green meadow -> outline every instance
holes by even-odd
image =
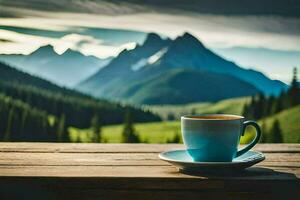
[[[175,137],[176,134],[180,134],[180,123],[179,119],[174,121],[167,121],[148,123],[136,123],[134,127],[142,142],[149,143],[165,143]],[[161,111],[158,106],[147,108],[154,109],[162,115],[171,111],[178,114],[182,113],[186,110],[187,115],[191,109],[196,109],[196,113],[224,113],[239,114],[242,112],[242,108],[247,99],[248,98],[241,98],[239,99],[234,99],[222,101],[211,105],[207,107],[207,103],[199,104],[193,104],[182,106],[162,106]],[[300,106],[298,106],[293,108],[285,110],[270,117],[268,117],[259,121],[260,124],[264,123],[266,131],[270,129],[275,119],[279,120],[283,136],[284,142],[291,143],[296,142],[300,142]],[[122,124],[118,125],[102,126],[102,142],[113,143],[117,143],[121,142],[121,137],[123,126]],[[91,142],[93,134],[90,129],[79,129],[71,127],[69,130],[72,142]],[[248,143],[252,138],[254,132],[252,128],[248,128],[245,136],[241,138],[241,143]]]
[[[144,123],[139,123],[135,124],[135,129],[139,136],[142,142],[151,143],[166,143],[168,139],[172,139],[176,134],[180,134],[180,123],[177,121],[168,122],[170,121],[162,121],[164,122]],[[102,141],[110,143],[121,143],[121,137],[123,125],[111,125],[109,126],[104,126],[102,129]],[[78,141],[83,142],[91,142],[92,135],[93,135],[90,129],[82,129],[70,128],[69,130],[72,142]]]
[[[196,103],[181,105],[173,105],[143,106],[144,109],[147,109],[160,116],[162,119],[167,120],[168,116],[168,115],[172,114],[173,115],[175,119],[180,119],[180,116],[188,114],[203,114],[220,113],[235,114],[240,115],[242,112],[245,103],[246,103],[251,100],[250,99],[249,97],[244,97],[240,98],[236,98],[225,100],[220,101],[215,103]]]

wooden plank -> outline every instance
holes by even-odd
[[[138,178],[130,179],[119,178],[113,179],[105,179],[69,178],[27,178],[7,177],[0,180],[0,188],[1,196],[5,195],[6,199],[23,199],[26,197],[32,199],[110,199],[173,199],[195,199],[201,197],[208,199],[276,199],[280,198],[285,199],[291,199],[299,194],[295,181],[284,182],[279,181],[274,184],[274,181],[266,181],[254,182],[250,180],[244,181],[240,181],[237,183],[229,181],[222,181],[216,180],[204,181],[200,179],[149,179]]]
[[[164,166],[171,165],[163,161],[158,158],[158,153],[93,153],[32,153],[28,152],[24,153],[14,152],[0,152],[0,165],[11,166],[17,165],[32,166],[55,166],[53,165],[62,166],[77,166],[75,165],[86,166],[90,165],[99,166],[115,166],[119,165],[134,166],[144,166],[151,165]],[[265,153],[266,160],[258,165],[264,166],[285,166],[300,167],[300,153]]]
[[[156,165],[165,166],[170,164],[159,159],[157,153],[106,153],[44,153],[33,153],[5,152],[7,153],[0,152],[0,166],[4,165],[9,166],[17,165],[36,166],[56,165],[58,166],[62,165],[69,166],[77,166],[75,165],[86,166],[91,165],[98,166],[123,165],[132,166],[145,165],[143,166],[152,165]]]
[[[300,172],[299,167],[277,167],[273,166],[267,167],[259,166],[250,168],[244,171],[233,173],[229,173],[224,176],[222,172],[218,173],[208,174],[204,172],[197,174],[189,174],[179,173],[177,168],[173,166],[140,166],[136,167],[130,166],[0,166],[0,177],[10,176],[15,177],[94,177],[103,178],[107,177],[114,178],[120,177],[129,178],[191,178],[213,179],[214,178],[220,180],[226,179],[241,180],[299,180],[300,176]]]
[[[259,164],[246,170],[237,172],[216,172],[212,173],[200,172],[196,174],[180,173],[176,167],[158,159],[158,153],[166,150],[183,148],[183,145],[173,144],[160,145],[136,144],[73,144],[51,143],[0,143],[0,199],[21,199],[25,197],[29,199],[123,199],[180,199],[187,198],[194,199],[198,198],[237,199],[289,199],[300,195],[300,144],[263,144],[256,146],[257,150],[265,152],[266,160]]]
[[[19,142],[0,142],[0,152],[57,152],[55,153],[61,152],[68,153],[66,152],[91,153],[122,153],[129,152],[142,153],[149,152],[158,153],[163,151],[179,149],[184,149],[184,146],[181,144],[114,144],[84,143],[41,143]],[[275,152],[273,153],[281,152],[290,153],[296,152],[300,153],[300,144],[259,144],[253,149],[255,150],[265,152]]]
[[[151,144],[110,144],[88,143],[36,143],[20,142],[16,143],[8,142],[0,142],[0,152],[37,152],[60,153],[58,152],[67,153],[69,152],[84,153],[131,153],[132,152],[139,153],[151,152],[156,153],[168,150],[176,149],[180,149],[184,148],[182,144]]]

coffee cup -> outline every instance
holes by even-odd
[[[221,114],[211,114],[209,115],[199,115],[195,116],[191,115],[181,117],[181,129],[184,143],[188,153],[192,157],[194,161],[199,162],[231,162],[234,158],[239,156],[245,153],[251,149],[259,140],[261,136],[261,131],[259,125],[254,121],[245,121],[244,116]],[[240,140],[241,136],[243,136],[247,126],[253,126],[256,130],[256,135],[254,139],[245,147],[238,151],[238,147]]]

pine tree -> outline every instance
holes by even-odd
[[[93,142],[101,142],[101,125],[99,117],[97,114],[95,114],[91,121],[91,126],[93,134],[92,141]]]
[[[5,141],[9,141],[11,136],[11,134],[13,123],[14,114],[14,110],[12,107],[9,112],[8,117],[6,128],[3,140]]]
[[[271,141],[269,142],[276,143],[282,143],[283,141],[282,132],[279,121],[277,120],[279,119],[275,119],[274,121],[270,132],[271,136]]]
[[[250,106],[250,104],[249,106],[246,102],[243,107],[242,115],[246,117],[247,118],[252,118],[250,117],[249,116],[249,111],[248,111]]]
[[[58,142],[62,142],[65,141],[65,131],[66,133],[65,129],[66,131],[65,124],[65,116],[66,115],[62,114],[57,124],[57,132]]]
[[[171,112],[169,112],[167,116],[167,120],[170,121],[174,121],[175,119],[175,117],[173,113]]]
[[[250,119],[255,119],[255,115],[256,111],[255,112],[256,106],[256,98],[257,97],[253,96],[252,95],[250,103],[246,106],[244,108],[244,112],[246,113],[243,115]]]
[[[281,111],[281,109],[282,111],[284,106],[283,104],[284,98],[284,94],[282,93],[275,101],[274,99],[271,109],[271,113],[274,114],[275,114]]]
[[[268,141],[268,134],[265,122],[263,120],[261,127],[262,136],[260,140],[260,143],[267,143]]]
[[[270,96],[270,97],[266,99],[266,101],[264,109],[264,116],[268,116],[272,114],[271,111],[272,113],[272,107],[275,100],[275,97],[274,96]]]
[[[288,99],[288,107],[292,107],[296,105],[300,104],[300,89],[298,83],[299,85],[297,78],[297,69],[298,68],[294,67],[293,72],[293,77],[290,88],[289,89],[287,93]]]
[[[125,143],[139,143],[140,141],[139,137],[138,136],[135,131],[133,123],[133,118],[132,120],[131,112],[127,109],[124,120],[124,126],[122,134],[122,142]]]
[[[25,107],[22,114],[21,125],[20,130],[20,134],[25,135],[26,133],[26,126],[28,122],[28,120],[29,110],[26,108]]]
[[[191,115],[196,115],[196,113],[197,113],[195,108],[192,108],[191,111]]]
[[[265,107],[264,109],[266,103],[266,99],[264,95],[261,93],[260,93],[257,98],[255,109],[255,119],[259,119],[263,117],[265,115],[264,111]]]

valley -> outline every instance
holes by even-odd
[[[135,123],[135,129],[137,133],[141,138],[143,143],[163,143],[172,142],[174,138],[178,135],[182,143],[180,125],[180,120],[178,119],[172,121],[167,121],[148,123]],[[263,134],[269,134],[269,132],[275,119],[279,121],[281,127],[283,138],[283,142],[288,143],[295,143],[300,142],[300,114],[300,106],[293,107],[295,108],[288,109],[269,117],[264,118],[258,121],[261,126],[263,123]],[[235,99],[223,101],[213,104],[195,104],[183,106],[166,106],[160,114],[163,116],[167,113],[175,110],[179,113],[189,114],[191,110],[195,109],[197,114],[210,113],[228,113],[241,115],[242,106],[247,99],[247,98],[243,99]],[[102,132],[104,141],[110,143],[120,143],[123,127],[122,125],[109,125],[102,127]],[[70,128],[71,140],[74,142],[91,142],[92,134],[91,129],[82,129]],[[254,133],[252,128],[248,128],[245,136],[241,138],[241,144],[249,143],[252,139]]]

